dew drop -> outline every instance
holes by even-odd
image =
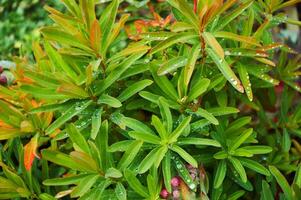
[[[195,189],[196,185],[194,183],[190,183],[192,184],[189,184],[189,188],[193,190]]]

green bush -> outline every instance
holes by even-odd
[[[201,199],[260,199],[265,200],[278,199],[301,200],[301,169],[300,165],[301,145],[298,141],[301,135],[301,113],[299,77],[300,55],[286,45],[273,41],[272,29],[284,23],[301,24],[287,17],[281,10],[298,2],[294,0],[286,1],[220,0],[194,1],[178,0],[154,1],[146,6],[146,1],[140,2],[112,0],[108,2],[79,0],[62,0],[65,6],[64,12],[50,7],[46,7],[54,24],[41,28],[42,40],[33,43],[34,64],[22,57],[14,59],[15,67],[10,69],[14,77],[13,83],[0,85],[0,164],[2,168],[0,179],[0,199],[55,199],[60,198],[133,200],[138,199],[182,199],[186,200]]]
[[[38,0],[1,0],[0,5],[0,46],[0,59],[6,59],[14,55],[19,54],[29,56],[31,52],[31,45],[34,40],[38,40],[40,37],[38,27],[47,25],[51,23],[51,20],[47,16],[47,11],[46,13],[42,6],[47,4],[59,8],[63,7],[56,0],[52,1],[48,0],[44,1]]]

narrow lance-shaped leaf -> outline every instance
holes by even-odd
[[[45,48],[46,52],[47,50],[48,56],[54,67],[59,67],[66,72],[66,75],[69,76],[73,80],[77,82],[78,80],[78,76],[74,70],[72,69],[70,65],[65,62],[60,54],[54,50],[54,49],[47,41],[44,46],[45,46]]]
[[[119,101],[123,102],[128,99],[135,94],[139,92],[145,88],[153,83],[153,81],[146,79],[145,80],[139,81],[133,84],[128,87],[117,97],[119,100]]]
[[[148,191],[146,187],[143,186],[140,182],[135,176],[133,172],[129,170],[126,170],[125,173],[125,178],[127,181],[130,187],[141,196],[146,198],[150,195],[145,191]]]
[[[171,73],[175,71],[179,68],[185,66],[187,62],[187,58],[183,56],[179,56],[179,57],[172,58],[163,63],[159,68],[157,72],[158,75],[161,76],[166,74]]]
[[[160,144],[161,140],[159,137],[153,134],[142,132],[131,131],[127,134],[129,134],[129,136],[137,140],[141,140],[147,143],[156,144]]]
[[[153,78],[157,85],[169,98],[177,101],[179,97],[173,85],[169,80],[167,77],[163,76],[158,76],[156,70],[157,72],[157,66],[153,65],[150,66]]]
[[[225,29],[223,28],[227,25],[242,13],[249,7],[252,5],[253,1],[254,0],[250,0],[245,3],[241,5],[234,10],[229,14],[225,16],[225,17],[220,20],[222,23],[218,25],[218,30]]]
[[[190,54],[188,58],[188,60],[183,72],[184,72],[184,77],[183,79],[186,91],[185,94],[187,91],[187,89],[192,75],[195,67],[196,62],[198,58],[200,51],[200,44],[193,46],[191,50]]]
[[[289,184],[286,179],[277,168],[273,166],[269,166],[269,169],[271,173],[274,177],[284,193],[284,194],[286,198],[286,199],[291,200],[293,199],[293,196],[291,188]]]
[[[207,44],[212,48],[221,59],[224,59],[225,54],[223,49],[216,39],[212,34],[208,32],[204,32],[202,35],[206,43]]]
[[[188,95],[188,101],[191,101],[197,98],[205,92],[209,86],[210,82],[210,80],[206,78],[199,78],[194,85],[191,86],[191,89]]]
[[[229,158],[229,159],[232,164],[234,168],[238,173],[242,181],[242,182],[246,183],[247,181],[247,176],[244,168],[239,160],[233,157]]]
[[[114,108],[117,108],[122,106],[121,102],[118,99],[106,94],[102,94],[99,98],[97,102],[101,104],[105,104],[110,106]]]
[[[121,159],[118,164],[118,169],[125,169],[134,159],[138,153],[143,143],[141,140],[137,140],[131,144],[123,155]]]
[[[189,116],[183,119],[183,120],[178,126],[172,133],[170,133],[169,137],[169,141],[170,143],[175,142],[176,142],[178,138],[183,132],[189,124],[191,120],[191,116]]]
[[[160,148],[160,146],[153,149],[153,150],[149,152],[147,156],[142,160],[138,168],[138,173],[142,174],[143,173],[144,173],[149,169],[151,168],[157,158],[157,155]]]
[[[168,133],[166,129],[160,119],[155,115],[153,115],[152,118],[152,122],[151,122],[152,124],[155,128],[161,139],[164,141],[167,139],[168,135]]]
[[[219,57],[212,49],[208,48],[207,51],[207,52],[219,69],[228,81],[232,84],[235,89],[242,93],[244,92],[244,90],[242,86],[240,81],[229,66],[227,62],[223,59],[219,58]]]
[[[75,126],[75,125],[71,123],[72,124],[67,125],[67,132],[69,136],[73,143],[77,145],[81,150],[89,154],[90,152],[89,146],[87,142],[86,143],[86,139],[83,136]]]
[[[214,179],[214,188],[219,188],[223,182],[226,175],[227,169],[227,165],[225,160],[221,160],[218,165],[217,168]]]
[[[254,129],[250,128],[246,130],[241,133],[240,136],[239,136],[234,140],[232,142],[230,146],[229,150],[232,151],[236,149],[244,142],[249,138],[247,137],[250,137],[253,131],[253,130]]]
[[[198,38],[198,35],[192,33],[188,33],[184,32],[184,33],[177,34],[174,36],[172,36],[165,40],[159,43],[151,49],[150,54],[153,54],[163,50],[173,45],[181,42],[185,42],[190,39]]]
[[[239,158],[239,159],[243,166],[244,166],[252,170],[264,175],[269,176],[270,174],[270,173],[264,166],[257,162],[250,159],[244,158]]]
[[[241,64],[237,66],[238,71],[240,79],[241,79],[242,83],[242,84],[244,87],[249,100],[252,101],[253,99],[253,95],[251,86],[251,82],[250,82],[248,73],[245,66]]]
[[[83,102],[78,102],[76,103],[71,107],[51,124],[45,131],[47,135],[51,134],[52,133],[58,128],[60,127],[69,120],[73,117],[81,112],[87,108],[92,102],[93,101],[81,101]]]
[[[99,109],[95,110],[95,111],[92,116],[91,134],[90,137],[95,140],[95,137],[96,139],[98,133],[101,126],[101,119],[102,109]]]
[[[165,99],[162,97],[160,97],[159,100],[159,105],[161,116],[162,116],[163,122],[167,131],[167,133],[170,133],[172,131],[173,121],[171,112],[169,108],[169,106]]]
[[[162,168],[164,183],[166,188],[168,192],[171,192],[172,191],[171,186],[171,157],[170,152],[167,152],[163,160],[162,164]]]
[[[31,168],[35,157],[38,157],[36,152],[38,147],[38,144],[39,134],[36,134],[30,141],[30,142],[25,145],[24,150],[24,165],[26,170],[29,171]]]
[[[176,145],[174,145],[171,147],[171,151],[172,150],[181,156],[183,159],[194,167],[197,168],[198,164],[196,160],[188,153],[183,149],[180,147]]]
[[[100,26],[98,20],[95,19],[92,25],[90,33],[90,40],[91,46],[96,52],[97,53],[99,52],[101,43],[101,33]]]

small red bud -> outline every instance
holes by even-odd
[[[180,181],[181,181],[179,177],[173,177],[171,180],[171,185],[174,187],[178,187],[180,185]]]
[[[164,188],[163,188],[160,193],[160,195],[163,199],[167,199],[169,194],[167,190]]]
[[[7,84],[7,80],[6,76],[0,76],[0,84],[3,85]]]
[[[4,70],[2,66],[1,65],[0,68],[0,75]]]

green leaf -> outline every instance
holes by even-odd
[[[184,164],[179,158],[178,156],[174,156],[172,157],[175,164],[176,165],[174,165],[178,173],[182,179],[187,185],[191,190],[195,191],[196,189],[196,184],[192,179],[188,170]]]
[[[92,117],[91,132],[90,136],[94,141],[96,138],[98,133],[101,126],[101,120],[102,108],[100,109],[96,109],[93,114]]]
[[[292,200],[293,198],[292,190],[291,189],[289,184],[286,179],[277,168],[273,166],[269,166],[269,169],[271,173],[275,178],[277,182],[281,188],[287,200]]]
[[[131,97],[135,94],[139,92],[145,88],[153,83],[153,81],[146,79],[145,80],[139,81],[126,88],[126,89],[121,92],[121,94],[116,98],[121,102],[123,102]]]
[[[200,45],[198,44],[196,45],[194,45],[191,49],[190,54],[189,54],[187,63],[183,70],[183,79],[184,83],[183,83],[186,90],[184,91],[187,91],[188,86],[194,70],[196,62],[200,53]]]
[[[124,141],[120,141],[113,144],[109,147],[108,146],[108,151],[111,152],[122,151],[126,151],[133,142],[133,140],[122,140]]]
[[[127,117],[122,117],[121,119],[121,123],[133,130],[137,132],[147,133],[155,135],[154,131],[148,127],[148,126],[141,122],[135,119]]]
[[[188,40],[197,38],[200,37],[196,34],[195,33],[183,32],[170,37],[165,40],[161,42],[160,42],[152,48],[149,54],[151,55],[163,50],[173,45],[178,43],[185,42]]]
[[[220,20],[221,22],[218,26],[218,30],[220,30],[224,29],[226,25],[227,25],[242,13],[249,7],[252,5],[253,1],[254,0],[250,0],[248,1],[243,4],[239,6],[230,13],[224,17]]]
[[[215,189],[220,187],[222,184],[226,175],[227,169],[227,165],[225,160],[221,160],[218,164],[216,172],[214,178],[214,187]]]
[[[72,122],[71,124],[67,125],[67,129],[66,129],[69,136],[73,143],[77,145],[81,150],[88,154],[90,153],[89,145],[88,144],[83,136],[75,126]]]
[[[160,110],[160,111],[163,121],[164,126],[167,132],[168,133],[172,132],[173,121],[171,112],[169,108],[169,106],[165,99],[162,97],[160,97],[158,103]]]
[[[249,75],[247,71],[245,66],[241,64],[237,66],[238,73],[240,78],[242,82],[242,84],[245,90],[249,100],[252,101],[253,99],[253,95],[251,85],[251,83],[249,79]]]
[[[189,93],[188,98],[188,102],[189,102],[197,98],[203,94],[207,89],[209,87],[210,81],[209,79],[205,78],[198,78],[198,79],[192,86]]]
[[[229,151],[233,151],[235,150],[249,138],[253,132],[253,130],[254,129],[250,128],[244,131],[234,140],[233,140],[229,146]]]
[[[160,76],[166,75],[166,74],[174,72],[177,69],[186,65],[188,60],[187,58],[183,56],[179,56],[179,57],[172,58],[163,63],[158,69],[157,74]]]
[[[117,169],[112,167],[108,169],[107,169],[105,174],[105,178],[120,178],[124,175]]]
[[[152,121],[151,123],[155,128],[157,132],[161,138],[162,140],[166,140],[168,136],[168,134],[163,124],[159,118],[155,115],[152,116]]]
[[[151,168],[157,158],[158,154],[159,149],[160,151],[160,146],[153,149],[153,150],[149,152],[147,156],[142,160],[138,168],[138,173],[141,174],[145,173],[145,172]]]
[[[157,66],[153,65],[150,66],[150,67],[154,80],[159,88],[171,99],[172,99],[176,101],[179,99],[178,95],[173,85],[168,79],[167,77],[163,76],[161,76],[159,77],[156,72],[157,70]]]
[[[262,193],[261,191],[262,196],[262,200],[267,200],[274,199],[274,195],[272,193],[270,185],[264,180],[262,182]]]
[[[98,174],[94,175],[89,175],[81,180],[77,186],[73,189],[70,196],[72,197],[70,198],[80,197],[87,193],[90,188],[94,185],[96,181],[100,178]]]
[[[183,120],[178,126],[171,134],[170,132],[169,138],[169,142],[171,143],[176,142],[178,138],[189,125],[189,124],[191,120],[191,116],[189,116],[183,119]]]
[[[159,144],[161,143],[161,139],[157,136],[156,135],[143,132],[144,133],[133,131],[128,132],[129,136],[137,140],[141,140],[148,143],[155,144]]]
[[[246,150],[253,154],[266,154],[272,152],[273,149],[272,148],[268,146],[259,145],[256,145],[252,146],[247,146],[241,147],[241,148]]]
[[[121,170],[126,168],[134,159],[138,153],[143,143],[141,140],[137,140],[131,144],[123,155],[118,164],[118,169],[120,169]]]
[[[202,138],[191,137],[187,138],[183,138],[178,140],[177,144],[182,145],[201,145],[208,146],[221,147],[221,144],[217,141],[212,139]]]
[[[195,13],[193,11],[189,4],[184,0],[167,0],[168,3],[173,7],[180,11],[183,16],[185,16],[186,20],[189,21],[190,24],[193,25],[195,30],[199,30],[199,20]]]
[[[163,174],[164,184],[168,192],[171,192],[172,191],[171,186],[171,157],[170,152],[167,152],[163,160],[162,165],[162,170]]]
[[[88,1],[84,0],[80,0],[79,2],[82,14],[83,19],[86,24],[89,30],[91,26],[91,25],[95,19],[96,18],[95,14],[95,10],[94,5],[95,4],[94,0],[90,0]]]
[[[249,124],[251,122],[252,118],[248,116],[244,117],[241,117],[236,120],[230,124],[227,128],[225,132],[225,134],[230,134],[235,132],[245,125]]]
[[[71,169],[82,171],[90,171],[90,169],[88,169],[84,166],[80,165],[79,163],[75,161],[68,155],[61,153],[57,151],[49,150],[46,149],[42,151],[43,160],[44,159],[45,159],[52,162],[62,166],[67,167]],[[94,172],[93,170],[92,172]]]
[[[47,179],[43,181],[43,184],[47,186],[60,186],[67,185],[78,184],[80,181],[81,180],[86,177],[90,175],[88,174],[81,174],[77,175],[69,176],[63,178],[59,178]]]
[[[71,107],[67,110],[58,118],[45,130],[46,134],[47,135],[48,135],[54,132],[55,130],[63,125],[69,120],[76,115],[80,113],[88,107],[92,102],[92,100],[88,100],[90,101],[85,101],[77,102]]]
[[[45,27],[41,29],[41,33],[43,34],[44,38],[51,41],[55,41],[63,45],[67,45],[79,48],[89,53],[93,53],[93,50],[89,47],[89,43],[82,43],[82,38],[78,38],[78,36],[75,40],[75,35],[72,35],[64,31],[63,31],[56,27]],[[45,51],[48,52],[48,50]],[[54,58],[53,56],[52,58]],[[54,62],[56,62],[55,60]],[[51,49],[50,50],[51,52]]]
[[[196,160],[189,154],[183,149],[180,147],[176,145],[174,145],[171,147],[171,151],[172,150],[181,156],[183,159],[194,167],[197,168],[198,166],[198,164]]]
[[[238,173],[243,183],[246,183],[248,179],[247,180],[247,176],[244,168],[239,160],[233,157],[230,157],[228,158],[232,164],[234,168]]]
[[[244,92],[244,90],[239,79],[237,77],[228,64],[224,59],[220,58],[218,54],[214,53],[216,52],[209,48],[206,49],[208,54],[217,66],[224,76],[232,85],[236,90],[242,93]]]
[[[301,164],[299,164],[296,170],[296,173],[294,178],[294,182],[300,189],[301,187]]]
[[[207,111],[211,113],[214,116],[220,116],[225,115],[238,113],[240,110],[236,108],[232,107],[210,107],[212,108],[208,108]]]
[[[235,34],[230,32],[220,31],[219,32],[215,32],[214,35],[217,38],[224,38],[229,39],[240,42],[247,44],[256,46],[260,46],[261,45],[257,42],[256,38],[248,36],[244,36]]]
[[[70,65],[65,62],[60,54],[56,51],[54,49],[48,42],[45,42],[45,49],[53,66],[58,67],[60,67],[66,74],[68,76],[77,83],[78,82],[79,82],[78,74],[74,71]]]
[[[20,90],[28,94],[30,94],[36,98],[41,99],[58,100],[64,100],[69,98],[69,96],[62,94],[59,93],[55,90],[57,89],[47,88],[43,88],[30,85],[22,85],[20,88]]]
[[[218,125],[219,123],[217,119],[209,112],[208,111],[201,108],[197,108],[199,109],[195,112],[193,112],[189,110],[187,110],[187,112],[195,115],[198,116],[202,117],[206,119],[210,122],[215,125]]]
[[[203,34],[202,32],[202,35],[205,41],[216,54],[222,59],[224,59],[225,54],[223,49],[216,39],[212,34],[208,32],[204,32]]]
[[[103,12],[100,19],[99,18],[100,25],[102,32],[101,50],[101,54],[105,59],[107,48],[108,48],[110,44],[107,42],[110,42],[109,38],[112,31],[115,20],[117,13],[119,4],[119,0],[112,0],[111,4],[108,6],[106,8]]]
[[[140,182],[135,176],[133,172],[129,170],[125,170],[124,176],[125,174],[125,179],[126,179],[130,187],[137,193],[141,196],[146,198],[150,195],[145,191],[148,191],[146,187],[143,186]]]
[[[115,193],[118,200],[127,200],[127,192],[125,188],[122,183],[119,182],[116,184]]]
[[[266,176],[269,176],[270,174],[269,172],[264,166],[257,162],[250,159],[244,158],[239,158],[239,159],[243,166],[244,166],[250,169]]]
[[[95,95],[99,95],[100,94],[107,89],[118,80],[123,73],[135,63],[135,61],[142,57],[146,52],[146,51],[140,53],[131,55],[125,59],[112,71],[109,74],[105,79],[98,82],[96,87],[95,90]]]
[[[100,104],[105,104],[110,106],[114,108],[118,108],[122,106],[121,102],[117,99],[113,97],[106,94],[102,94],[99,98],[97,102]]]
[[[101,163],[102,169],[106,169],[106,167],[108,164],[108,160],[109,160],[108,156],[109,156],[107,149],[108,149],[108,143],[109,135],[108,137],[109,131],[108,132],[109,127],[108,120],[106,120],[102,122],[99,132],[95,140],[96,140],[96,144],[99,148],[100,153]]]
[[[72,151],[70,154],[71,159],[73,160],[80,165],[86,169],[86,171],[90,172],[95,173],[99,170],[97,165],[95,161],[90,155],[83,152],[77,151]]]

